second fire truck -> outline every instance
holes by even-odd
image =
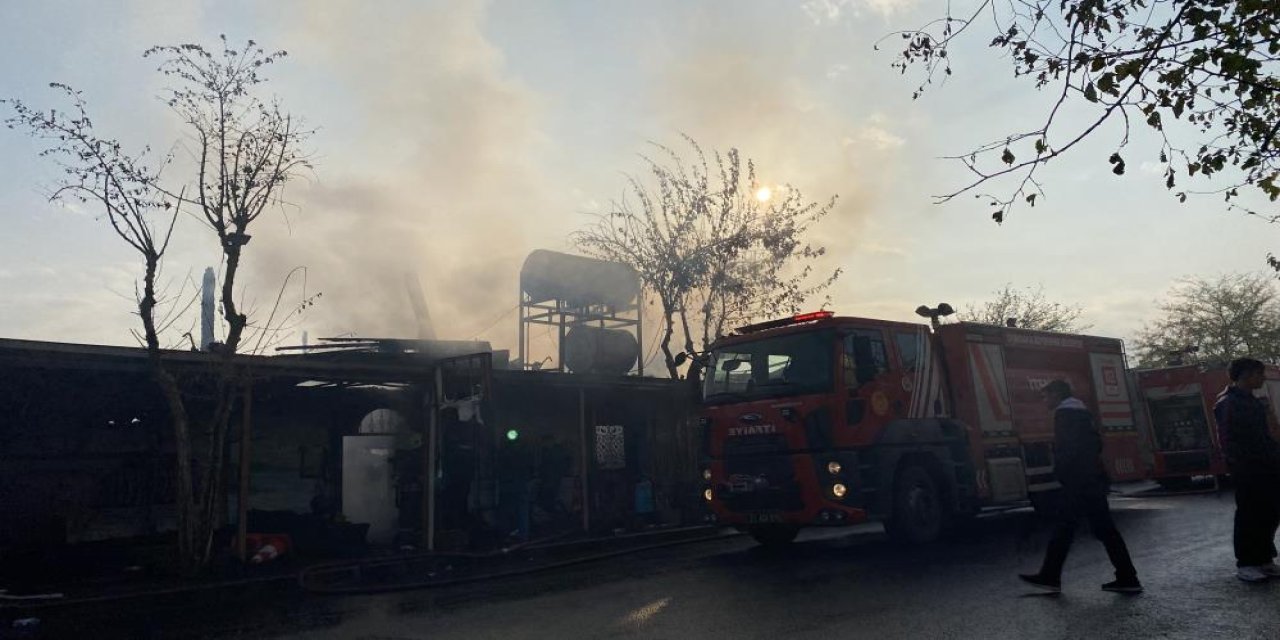
[[[1195,476],[1222,476],[1228,472],[1220,447],[1213,411],[1217,396],[1230,383],[1226,366],[1206,366],[1195,364],[1133,371],[1140,403],[1138,408],[1145,414],[1142,422],[1152,453],[1151,477],[1164,485],[1176,487],[1185,485]],[[1280,373],[1280,367],[1267,365],[1265,385],[1254,393],[1269,403],[1271,410],[1269,417],[1273,434],[1280,435]]]

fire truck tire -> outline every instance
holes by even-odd
[[[911,464],[901,469],[897,476],[894,487],[892,514],[886,523],[886,530],[890,537],[896,541],[908,544],[924,544],[938,539],[944,527],[946,516],[943,498],[935,478],[926,468],[917,464]]]
[[[799,527],[788,525],[763,525],[749,527],[746,531],[761,545],[770,549],[787,545],[794,541],[798,534]]]

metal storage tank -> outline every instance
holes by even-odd
[[[619,329],[605,329],[589,326],[577,326],[569,330],[565,337],[564,354],[565,365],[571,372],[610,375],[626,375],[636,363],[638,353],[638,345],[635,337],[630,331]]]
[[[616,308],[625,308],[635,304],[640,290],[640,277],[634,269],[625,264],[545,250],[535,250],[528,255],[521,269],[520,280],[521,289],[531,303],[561,300],[572,306],[605,305]]]

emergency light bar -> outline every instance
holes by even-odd
[[[816,311],[795,315],[791,317],[772,320],[740,327],[736,331],[741,334],[749,333],[801,323],[814,321],[828,319],[834,316],[834,312],[830,311]]]

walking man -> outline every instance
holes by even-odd
[[[1054,412],[1055,452],[1055,475],[1062,486],[1060,511],[1040,571],[1035,574],[1020,574],[1021,579],[1039,588],[1054,592],[1060,591],[1061,573],[1080,519],[1087,519],[1092,533],[1104,545],[1115,572],[1116,580],[1102,585],[1103,590],[1127,593],[1140,593],[1142,589],[1124,541],[1110,515],[1107,497],[1109,481],[1100,458],[1102,441],[1091,414],[1082,401],[1074,397],[1070,386],[1065,380],[1054,380],[1040,390],[1047,406]]]
[[[1280,446],[1269,434],[1266,405],[1252,393],[1263,386],[1265,379],[1265,365],[1256,359],[1241,358],[1230,362],[1228,373],[1232,382],[1218,396],[1214,409],[1220,444],[1235,485],[1236,509],[1234,523],[1233,543],[1237,564],[1237,578],[1247,582],[1261,582],[1280,574],[1280,568],[1273,561],[1277,554],[1274,539],[1280,520]]]

